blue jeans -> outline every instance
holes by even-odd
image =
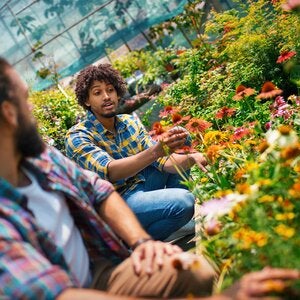
[[[134,190],[125,192],[122,196],[133,211],[144,228],[154,239],[161,240],[165,239],[174,232],[190,221],[193,216],[195,199],[194,195],[190,192],[180,183],[181,179],[180,175],[161,172],[150,165],[141,172],[145,178],[145,182],[139,183]]]

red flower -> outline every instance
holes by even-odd
[[[193,118],[189,120],[189,121],[185,126],[187,130],[194,133],[203,132],[210,127],[211,127],[212,124],[209,122],[205,120],[196,118]]]
[[[239,85],[236,89],[236,93],[234,97],[233,98],[233,99],[238,101],[243,99],[244,97],[248,97],[254,94],[255,92],[255,90],[251,88],[248,88],[243,85]]]
[[[184,49],[178,49],[176,52],[177,55],[180,55],[186,52],[186,50]]]
[[[266,82],[262,87],[261,93],[256,97],[259,99],[266,99],[273,98],[280,95],[283,91],[282,90],[277,88],[272,82]]]
[[[228,117],[230,117],[234,115],[236,111],[236,109],[232,108],[225,107],[221,108],[216,114],[215,117],[218,119],[222,119]]]
[[[180,154],[188,154],[198,152],[193,148],[195,147],[189,146],[183,146],[182,148],[175,150],[175,153]]]
[[[234,140],[238,140],[250,134],[251,134],[252,131],[250,129],[242,127],[238,127],[240,128],[236,128],[235,132],[234,130],[233,138]]]
[[[295,51],[283,51],[278,58],[276,62],[279,63],[285,62],[285,61],[289,60],[289,59],[297,54]]]
[[[161,112],[160,110],[159,116],[160,118],[164,118],[167,117],[167,116],[177,112],[179,110],[171,106],[166,106]]]
[[[160,122],[154,122],[152,126],[152,130],[150,131],[149,132],[150,136],[155,140],[157,140],[159,136],[163,134],[166,130],[163,127]]]
[[[187,116],[183,117],[178,113],[173,113],[172,116],[172,120],[173,124],[177,124],[176,125],[180,124],[185,121],[188,121],[190,118],[190,116]]]

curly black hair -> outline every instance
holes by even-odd
[[[103,81],[113,85],[116,91],[118,96],[120,97],[124,96],[127,90],[127,86],[126,82],[117,70],[113,69],[113,67],[109,64],[98,64],[97,66],[91,65],[80,71],[79,75],[77,76],[75,90],[76,97],[78,102],[84,109],[89,110],[85,103],[88,98],[88,92],[94,81]]]

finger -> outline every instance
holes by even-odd
[[[207,171],[208,170],[204,167],[206,166],[201,165],[203,164],[198,162],[196,163],[199,168],[204,172],[206,173]]]
[[[153,267],[155,254],[155,243],[158,243],[156,242],[150,241],[140,245],[144,247],[145,255],[145,272],[150,275],[151,275],[153,271]]]
[[[162,242],[160,246],[156,248],[155,253],[155,259],[156,263],[160,269],[162,267],[164,259],[163,260],[164,256],[164,245]]]
[[[174,133],[172,132],[177,133],[183,132],[188,134],[188,132],[184,127],[178,126],[176,126],[174,127],[169,130],[169,132]]]
[[[164,250],[167,255],[170,256],[174,254],[183,252],[183,251],[179,246],[170,244],[165,244],[165,248]]]
[[[279,279],[283,280],[294,279],[299,279],[300,277],[300,273],[298,270],[292,269],[288,269],[270,268],[266,268],[259,272],[252,273],[255,277],[257,281],[260,280]]]
[[[131,255],[131,259],[133,266],[134,271],[136,275],[140,275],[140,274],[142,270],[142,259],[143,255],[140,249],[137,248],[136,251],[135,249]]]

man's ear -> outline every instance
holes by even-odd
[[[1,110],[1,115],[4,121],[13,126],[18,126],[18,114],[17,107],[12,103],[8,101],[3,101],[0,106]]]
[[[84,103],[86,107],[90,107],[91,106],[88,99],[86,99],[86,101]]]

